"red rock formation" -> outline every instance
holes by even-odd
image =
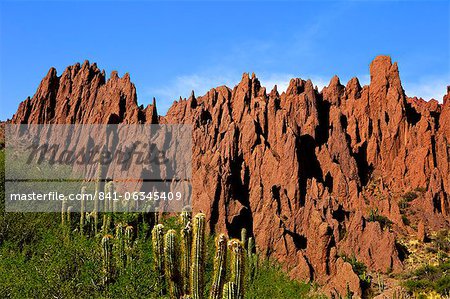
[[[418,227],[417,235],[417,239],[421,242],[425,242],[426,241],[426,237],[425,226],[423,221],[420,221]]]
[[[155,120],[152,113],[156,113],[156,108],[148,107],[144,110],[140,109],[137,105],[136,89],[127,72],[124,77],[119,78],[117,72],[113,71],[109,79],[105,81],[105,72],[98,69],[95,63],[91,65],[86,60],[81,67],[79,63],[68,67],[59,78],[55,69],[51,68],[46,76],[42,81],[33,98],[28,98],[20,104],[18,110],[12,119],[12,123],[30,123],[34,124],[55,123],[61,124],[88,123],[137,123],[141,121],[145,122],[148,116],[150,122]]]
[[[317,91],[310,80],[292,79],[286,91],[280,94],[275,87],[269,94],[255,76],[244,74],[240,83],[232,90],[224,86],[212,89],[205,96],[181,99],[173,104],[165,117],[158,117],[155,103],[144,109],[137,106],[136,91],[127,74],[121,79],[113,72],[110,79],[105,82],[105,74],[87,62],[68,67],[59,78],[53,68],[44,78],[35,95],[21,103],[11,122],[18,123],[158,123],[193,123],[193,207],[206,213],[211,232],[226,230],[232,236],[238,236],[241,227],[247,228],[264,254],[283,263],[292,276],[304,280],[313,279],[341,292],[347,288],[347,281],[335,275],[352,272],[339,255],[354,256],[373,270],[384,272],[401,269],[402,263],[395,241],[395,235],[404,229],[398,204],[402,194],[420,187],[427,191],[412,203],[432,227],[449,226],[450,160],[450,88],[442,106],[435,101],[426,102],[416,98],[407,98],[402,87],[397,66],[388,56],[379,56],[370,65],[371,85],[362,87],[354,77],[344,87],[336,76],[322,92]],[[370,218],[376,212],[393,222],[392,229]],[[355,294],[362,294],[359,285],[352,280],[349,286]]]

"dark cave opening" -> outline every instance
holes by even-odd
[[[329,192],[332,193],[333,191],[333,178],[330,173],[331,172],[327,172],[326,177],[325,175],[324,186],[328,188]]]
[[[242,209],[241,209],[239,214],[237,216],[233,217],[232,221],[230,223],[226,223],[228,234],[230,238],[236,238],[240,239],[241,235],[241,231],[244,227],[247,231],[247,238],[253,236],[253,219],[251,211],[247,208],[246,207]]]
[[[330,125],[329,121],[330,117],[330,108],[331,104],[327,101],[325,101],[320,97],[318,95],[317,101],[317,105],[319,124],[316,128],[315,131],[316,141],[319,146],[324,144],[328,141],[329,135],[329,131]]]
[[[414,126],[415,125],[419,122],[421,118],[421,114],[417,112],[415,108],[409,103],[406,103],[405,107],[407,122]]]
[[[361,182],[361,186],[366,186],[369,181],[371,175],[373,170],[373,167],[368,163],[367,158],[367,142],[365,141],[359,147],[356,152],[352,152],[352,156],[354,157],[357,164],[358,170],[358,175],[360,179]]]
[[[307,249],[307,238],[302,235],[299,234],[285,229],[285,233],[291,237],[294,244],[297,250]]]
[[[322,169],[315,152],[316,142],[311,135],[303,135],[298,139],[297,154],[299,166],[299,174],[300,196],[300,205],[304,207],[305,201],[307,184],[307,180],[313,178],[313,177],[317,179],[317,181],[323,183],[323,173]]]

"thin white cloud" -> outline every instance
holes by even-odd
[[[241,79],[242,73],[234,71],[207,72],[195,74],[188,74],[179,76],[164,86],[146,88],[143,92],[144,98],[156,97],[157,101],[158,113],[165,114],[175,100],[181,98],[188,98],[193,89],[197,97],[206,94],[212,88],[225,85],[231,88],[238,84]],[[319,91],[329,84],[331,77],[327,78],[315,75],[305,75],[286,73],[272,73],[268,74],[264,73],[258,74],[257,72],[257,76],[260,81],[262,86],[266,87],[268,93],[276,85],[279,93],[285,92],[292,78],[300,78],[304,80],[311,79],[314,86],[317,86]],[[368,84],[368,75],[362,76],[360,80],[361,85]],[[345,85],[347,81],[340,81]]]
[[[428,78],[424,78],[416,82],[403,82],[403,87],[407,96],[412,97],[417,96],[415,97],[420,97],[427,101],[434,99],[441,103],[443,102],[443,97],[446,93],[448,84],[450,86],[450,80],[443,78],[436,78],[430,77]]]
[[[233,87],[241,78],[237,75],[235,76],[219,72],[220,75],[204,74],[196,74],[182,75],[177,77],[166,85],[157,87],[151,87],[144,90],[144,96],[149,97],[156,97],[157,101],[158,111],[164,115],[171,105],[173,101],[177,100],[181,97],[184,98],[188,98],[193,90],[197,96],[203,95],[212,88],[223,85]]]

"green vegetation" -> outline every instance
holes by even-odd
[[[142,221],[142,214],[120,213],[106,213],[98,218],[98,234],[91,234],[94,230],[94,219],[81,218],[79,213],[70,213],[71,228],[69,230],[66,216],[65,224],[61,226],[61,213],[4,213],[4,152],[0,150],[0,200],[0,298],[170,298],[171,293],[178,292],[165,279],[159,280],[160,276],[155,269],[155,262],[157,255],[154,251],[150,232],[152,227],[149,223]],[[253,239],[247,242],[252,248],[245,259],[247,264],[257,268],[245,273],[246,277],[245,281],[241,280],[242,276],[236,272],[235,279],[243,285],[245,298],[312,298],[310,284],[293,281],[277,265],[265,260],[258,261]],[[165,233],[173,229],[178,233],[166,235],[161,241],[163,255],[162,264],[166,264],[173,275],[184,275],[188,267],[182,265],[189,262],[190,255],[179,254],[179,262],[175,258],[178,244],[183,252],[182,238],[194,238],[190,228],[180,230],[183,226],[177,217],[164,216],[160,219],[155,215],[153,223],[162,223]],[[220,280],[214,279],[214,262],[216,246],[214,236],[205,237],[204,294],[209,294],[213,279],[221,284]],[[101,232],[102,219],[110,223],[109,234],[114,230],[114,236]],[[177,274],[172,262],[179,264],[182,271]],[[230,281],[231,273],[227,273],[224,282]],[[168,289],[164,296],[160,296],[162,288]],[[230,287],[236,291],[239,287],[235,284]],[[219,260],[216,267],[224,264]],[[236,254],[235,259],[238,265],[239,260]],[[230,254],[227,259],[233,260]],[[163,281],[158,286],[157,281]],[[238,248],[237,253],[243,250]],[[165,273],[167,268],[162,268]]]
[[[371,222],[378,222],[383,230],[385,228],[389,228],[392,226],[393,222],[388,218],[387,217],[380,214],[379,213],[377,208],[373,209],[371,209],[369,214],[368,221]]]
[[[342,255],[343,260],[351,265],[353,270],[358,276],[360,280],[360,283],[362,290],[366,290],[370,287],[372,280],[370,276],[367,272],[367,266],[363,263],[357,260],[355,256],[353,255],[350,257],[345,256],[347,255]]]
[[[450,259],[445,262],[437,266],[426,265],[418,269],[406,276],[407,280],[404,282],[404,286],[410,293],[417,294],[423,292],[429,292],[434,291],[442,295],[446,295],[450,294]]]
[[[417,198],[418,196],[416,192],[412,191],[405,193],[402,197],[402,199],[406,201],[406,202],[410,202]]]
[[[400,201],[398,202],[398,206],[400,210],[401,213],[404,214],[408,208],[409,207],[409,203],[416,199],[418,196],[418,194],[416,192],[424,193],[426,190],[426,188],[419,187],[414,190],[416,191],[409,191],[402,195]]]
[[[401,217],[403,224],[408,225],[410,224],[410,222],[407,216],[403,214],[402,213]]]

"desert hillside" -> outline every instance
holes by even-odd
[[[50,69],[33,96],[22,102],[10,122],[17,124],[103,124],[110,123],[193,124],[193,130],[193,210],[205,213],[208,233],[227,232],[230,237],[238,237],[245,227],[263,255],[280,262],[290,277],[303,281],[315,281],[328,292],[345,294],[348,288],[356,295],[362,296],[361,276],[347,261],[351,257],[364,264],[368,270],[381,275],[403,272],[408,266],[408,242],[414,239],[424,240],[425,236],[450,227],[450,87],[443,99],[424,100],[404,93],[398,66],[387,56],[378,56],[370,64],[370,84],[362,87],[356,77],[343,85],[337,77],[331,78],[329,85],[319,91],[310,80],[292,78],[286,91],[271,86],[263,87],[255,75],[244,74],[240,83],[232,89],[226,86],[212,88],[206,95],[176,100],[165,116],[158,115],[156,101],[146,107],[139,106],[135,87],[127,73],[121,79],[115,71],[109,77],[93,63],[86,62],[67,67],[59,77],[54,68]]]

